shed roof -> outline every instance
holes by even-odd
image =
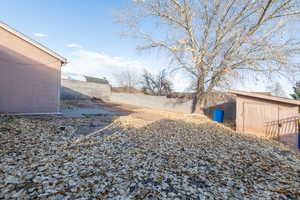
[[[19,32],[8,25],[0,21],[0,27],[11,33],[27,42],[43,51],[56,58],[62,62],[64,64],[65,64],[67,63],[67,59],[61,56],[55,52],[48,48],[44,46],[38,42],[29,38],[29,37]]]
[[[250,97],[259,98],[257,99],[262,99],[266,100],[279,102],[289,104],[300,106],[300,101],[286,98],[280,97],[269,95],[268,95],[261,93],[245,92],[246,91],[231,90],[230,93],[237,95],[245,96]]]

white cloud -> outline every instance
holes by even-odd
[[[70,48],[82,48],[82,46],[78,44],[74,43],[70,43],[72,44],[68,44],[67,47]]]
[[[137,60],[133,60],[120,57],[110,56],[103,53],[81,49],[77,49],[72,53],[72,57],[67,65],[62,68],[63,72],[69,73],[73,73],[91,76],[101,78],[106,78],[112,85],[116,86],[118,83],[114,74],[123,72],[127,70],[134,72],[137,76],[141,76],[144,70],[145,69],[153,73],[157,73],[160,69],[153,68],[141,61]],[[184,91],[189,85],[189,80],[181,73],[177,72],[177,73],[171,75],[171,80],[174,84],[174,89],[178,91]]]
[[[65,72],[91,76],[101,78],[106,78],[114,86],[118,84],[116,79],[113,74],[116,73],[120,73],[127,70],[133,71],[135,73],[139,76],[142,74],[144,69],[156,74],[160,70],[150,66],[157,66],[154,61],[149,65],[139,60],[128,59],[120,57],[110,56],[103,53],[96,52],[83,49],[74,49],[68,64],[61,69]],[[249,91],[266,91],[266,86],[270,85],[270,81],[261,81],[257,82],[252,79],[244,80],[243,84],[241,83],[236,84],[233,88],[234,89]],[[190,85],[190,80],[185,73],[181,71],[176,71],[178,72],[174,72],[170,75],[170,79],[173,83],[174,89],[177,91],[186,91]],[[292,84],[288,81],[283,79],[276,80],[281,83],[283,88],[287,94],[291,93]]]
[[[151,70],[148,66],[141,62],[136,60],[129,60],[124,58],[111,56],[106,55],[102,53],[80,49],[73,52],[71,57],[73,57],[65,67],[63,67],[63,71],[66,72],[86,75],[101,78],[105,77],[109,80],[112,85],[116,85],[117,83],[113,74],[116,73],[120,73],[126,70],[130,70],[138,74],[142,73],[144,69]]]
[[[48,35],[47,34],[39,33],[34,33],[33,35],[36,37],[45,38],[43,37],[48,37]]]
[[[189,89],[191,85],[191,81],[184,72],[180,71],[178,72],[173,72],[170,76],[170,81],[172,81],[173,85],[173,89],[176,91],[180,92],[184,91],[188,91],[188,89]]]

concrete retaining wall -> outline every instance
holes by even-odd
[[[111,93],[111,86],[107,84],[102,84],[87,82],[72,80],[67,80],[63,79],[61,82],[61,87],[62,85],[61,92],[61,99],[65,100],[66,99],[89,99],[94,97],[99,98],[106,99],[110,99]]]
[[[177,99],[170,99],[165,97],[157,96],[153,96],[141,94],[120,93],[112,93],[111,97],[111,101],[125,103],[140,106],[144,106],[148,107],[155,108],[180,112],[189,113],[191,108],[191,103],[190,101],[186,102],[181,102]]]
[[[135,105],[161,109],[166,110],[178,112],[191,113],[192,101],[179,98],[177,99],[173,98],[169,98],[161,96],[154,96],[146,95],[139,93],[121,93],[111,92],[111,86],[107,84],[102,84],[86,82],[71,80],[62,80],[61,99],[89,99],[94,97],[99,98],[111,100],[113,102],[117,102]],[[212,116],[212,111],[217,108],[223,109],[225,112],[225,118],[230,120],[235,119],[235,102],[233,97],[225,93],[215,92],[208,98],[205,104],[205,112],[208,116]]]
[[[152,96],[141,94],[117,93],[112,93],[111,97],[111,101],[125,103],[139,106],[143,106],[161,109],[173,111],[186,113],[190,113],[191,109],[192,101],[190,100],[187,101],[182,99],[177,99],[158,96]],[[212,111],[217,108],[223,109],[225,112],[225,118],[230,120],[235,119],[235,102],[233,97],[224,93],[215,93],[209,97],[206,103],[205,107],[205,111],[207,115],[212,116]]]

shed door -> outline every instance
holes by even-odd
[[[272,135],[277,136],[278,130],[278,106],[276,105],[264,104],[245,102],[243,105],[243,130],[244,132],[260,134],[264,134],[267,132],[270,136]],[[267,123],[271,123],[268,126]]]

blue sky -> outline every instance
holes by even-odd
[[[96,51],[104,51],[108,54],[113,54],[116,56],[133,56],[132,52],[134,48],[132,45],[132,41],[121,40],[118,34],[121,30],[119,25],[113,23],[113,11],[120,8],[125,4],[126,0],[112,1],[107,1],[91,0],[87,1],[71,0],[53,0],[49,1],[31,0],[11,0],[7,1],[3,1],[0,8],[1,16],[1,20],[17,29],[18,30],[32,37],[34,33],[43,33],[48,35],[48,37],[37,39],[47,46],[63,54],[69,53],[67,48],[66,50],[66,44],[73,43],[81,44],[86,48]],[[113,45],[117,42],[122,45]]]
[[[151,70],[156,71],[160,68],[165,67],[168,63],[162,59],[158,59],[158,54],[138,53],[136,50],[137,41],[120,37],[124,27],[114,22],[116,18],[114,13],[118,10],[126,6],[128,0],[107,1],[91,0],[87,1],[73,0],[51,0],[46,1],[36,0],[11,0],[1,2],[0,13],[0,20],[28,36],[40,42],[49,48],[57,52],[68,59],[69,64],[63,68],[64,71],[83,74],[100,77],[107,77],[114,85],[115,81],[112,74],[122,70],[128,67],[135,71],[141,73],[144,68]]]
[[[112,84],[117,84],[113,74],[129,68],[137,73],[141,73],[144,68],[153,71],[169,66],[167,60],[158,54],[142,53],[138,53],[136,50],[137,41],[120,37],[123,27],[119,24],[114,23],[115,17],[113,12],[125,6],[128,0],[106,0],[108,1],[92,0],[84,1],[78,0],[7,0],[1,2],[0,13],[0,20],[28,36],[40,42],[68,59],[69,64],[62,69],[66,72],[70,72],[99,77],[106,77],[110,80]],[[189,86],[188,81],[182,74],[178,73],[171,76],[175,84],[175,89],[182,90]],[[252,82],[240,86],[244,89],[263,91],[266,88]],[[286,89],[291,91],[291,84]]]

